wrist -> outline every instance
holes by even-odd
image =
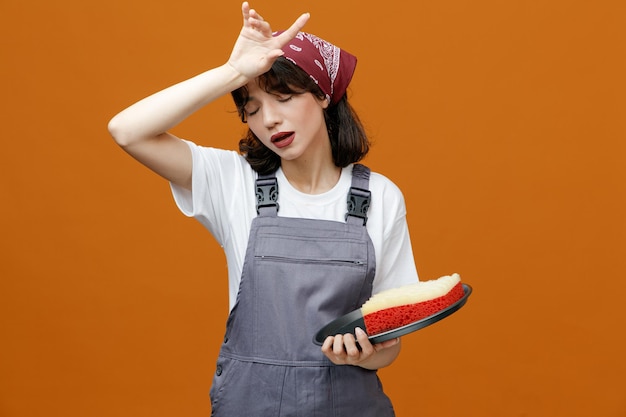
[[[371,356],[357,365],[363,368],[370,370],[375,370],[386,367],[392,364],[399,355],[401,346],[399,338],[393,340],[387,341],[375,346],[376,353]]]
[[[239,71],[238,72],[237,68],[228,61],[216,69],[221,75],[225,86],[228,86],[229,92],[234,90],[246,84],[250,81],[250,77],[248,77]]]

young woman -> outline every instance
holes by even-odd
[[[242,7],[243,27],[226,63],[137,102],[114,117],[108,127],[116,142],[137,160],[170,181],[175,200],[183,213],[200,221],[220,243],[227,255],[230,298],[230,313],[211,391],[213,416],[394,416],[393,408],[378,379],[376,369],[390,365],[401,351],[399,338],[372,346],[364,330],[328,337],[321,348],[312,342],[314,333],[330,321],[357,308],[374,293],[418,281],[407,225],[404,199],[399,189],[390,180],[358,163],[370,150],[366,135],[345,94],[356,65],[356,57],[317,37],[301,31],[310,16],[304,13],[285,32],[273,33],[268,23],[244,1]],[[230,93],[249,132],[239,143],[239,152],[199,146],[167,132],[209,102]]]

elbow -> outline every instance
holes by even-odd
[[[118,114],[111,119],[108,124],[108,130],[110,134],[116,143],[121,147],[125,147],[133,143],[134,139],[133,137],[132,130],[127,122],[124,122],[123,118]]]
[[[124,134],[124,129],[119,119],[120,119],[119,115],[115,116],[109,121],[107,126],[109,133],[115,141],[119,146],[125,146],[126,138],[127,134]]]

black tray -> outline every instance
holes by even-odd
[[[435,314],[403,326],[369,337],[370,342],[374,344],[393,339],[413,332],[435,323],[450,315],[460,309],[466,302],[469,296],[472,292],[472,286],[463,283],[464,296],[459,300],[453,304]],[[357,326],[366,331],[364,320],[360,308],[332,321],[318,331],[313,340],[314,343],[321,346],[327,337],[339,334],[354,333]]]

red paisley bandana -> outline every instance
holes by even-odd
[[[354,73],[357,61],[356,57],[324,40],[314,35],[300,31],[289,43],[282,48],[283,56],[305,71],[318,85],[325,94],[332,104],[336,104],[344,95]],[[281,33],[277,31],[274,35]]]

